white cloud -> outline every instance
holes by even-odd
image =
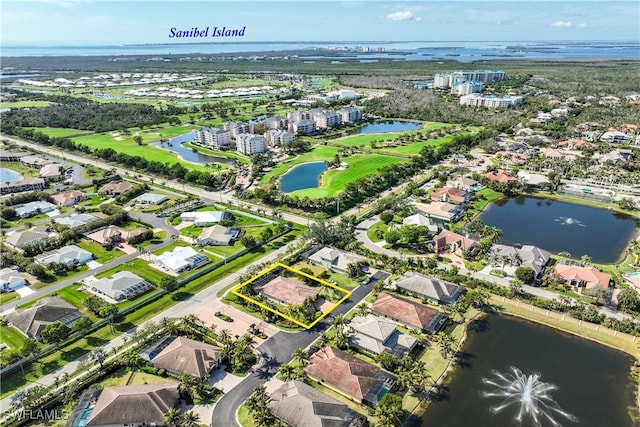
[[[576,27],[576,28],[581,29],[587,28],[588,26],[587,24],[583,22],[583,23],[578,24]]]
[[[386,15],[386,19],[387,18],[393,21],[399,21],[410,20],[414,19],[414,13],[408,10],[404,10],[406,11],[399,11]]]
[[[571,25],[573,25],[571,21],[565,21],[559,20],[551,23],[550,26],[560,28],[568,28],[573,26]]]

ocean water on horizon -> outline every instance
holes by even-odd
[[[240,43],[234,42],[202,44],[164,44],[85,46],[1,46],[0,57],[67,56],[112,56],[155,55],[216,55],[233,53],[266,52],[282,53],[293,50],[308,50],[313,52],[309,57],[302,55],[305,59],[339,58],[362,60],[389,59],[398,60],[431,60],[446,59],[467,62],[483,59],[535,58],[598,58],[605,57],[638,58],[640,49],[640,42],[636,41],[606,42],[602,41],[584,42],[493,42],[489,41],[473,42],[442,42],[424,41],[402,42],[352,41],[348,42],[288,42]]]

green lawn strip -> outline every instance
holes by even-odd
[[[423,361],[427,368],[427,370],[433,381],[438,380],[442,376],[446,375],[445,371],[449,361],[441,356],[438,345],[429,341],[426,347],[419,352],[416,359]],[[402,403],[403,409],[407,412],[413,411],[416,407],[426,396],[426,391],[414,392],[407,390],[403,397]],[[450,334],[454,339],[457,345],[464,337],[466,333],[466,324],[460,324],[456,323],[447,327],[446,332]],[[467,314],[467,319],[477,315],[478,311],[471,308]],[[424,402],[420,409],[423,412],[429,402]],[[398,327],[401,331],[408,334],[408,330],[402,327]]]
[[[137,228],[142,227],[146,228],[146,226],[138,222],[134,221],[129,221],[119,227],[123,229],[126,231],[131,231]]]
[[[246,405],[244,403],[239,407],[237,415],[237,419],[239,423],[242,427],[256,427],[256,425],[253,421],[252,417]]]
[[[96,256],[96,261],[102,264],[106,263],[125,254],[125,253],[119,250],[115,249],[108,250],[101,246],[84,240],[83,240],[75,244],[79,247],[92,253]]]
[[[447,142],[451,142],[455,136],[450,135],[439,138],[422,141],[412,142],[396,146],[397,147],[386,147],[374,150],[374,152],[387,153],[403,155],[418,155],[423,147],[428,146],[438,147]]]
[[[44,279],[38,282],[33,283],[30,288],[34,290],[39,290],[58,282],[69,279],[81,273],[89,270],[88,266],[82,265],[76,269],[68,272],[55,275],[51,275]]]
[[[388,225],[385,224],[381,221],[379,221],[375,223],[367,230],[367,235],[369,239],[373,242],[378,242],[383,240],[385,239],[381,239],[376,236],[376,231],[380,230],[385,236],[388,230]]]
[[[116,273],[120,271],[130,271],[136,274],[146,280],[157,285],[160,284],[163,277],[167,277],[168,275],[159,270],[149,266],[146,261],[139,258],[136,258],[118,266],[96,275],[96,278],[112,277]]]
[[[191,246],[190,244],[182,240],[178,239],[168,245],[152,252],[155,255],[160,255],[167,252],[172,251],[177,247]]]
[[[0,293],[0,305],[4,304],[10,301],[20,297],[18,293],[14,291],[12,292],[6,292]]]
[[[292,192],[290,195],[300,197],[308,197],[311,199],[334,196],[345,190],[346,185],[364,176],[371,174],[375,174],[378,169],[389,165],[408,161],[408,159],[384,155],[368,154],[361,154],[343,158],[343,162],[348,164],[347,168],[343,170],[327,170],[321,177],[321,183],[319,188],[303,189]]]
[[[47,101],[37,101],[26,101],[4,102],[0,102],[0,108],[17,108],[38,107],[42,107],[47,106],[53,104],[53,102]]]
[[[16,309],[23,309],[31,307],[35,305],[41,299],[56,295],[60,297],[76,307],[82,310],[84,307],[82,303],[90,294],[79,290],[80,285],[72,284],[46,295],[39,298],[17,306]]]
[[[86,130],[82,130],[70,128],[63,128],[41,127],[37,127],[33,128],[27,128],[29,129],[33,129],[34,131],[38,131],[47,135],[50,137],[68,137],[93,133],[92,131]]]
[[[9,348],[13,349],[17,349],[21,348],[24,343],[28,338],[15,328],[10,326],[0,325],[0,343],[6,344]]]
[[[195,212],[218,211],[226,211],[230,213],[234,216],[234,222],[232,226],[234,227],[252,225],[269,225],[266,221],[246,215],[237,212],[240,210],[236,207],[232,207],[219,203],[215,203],[215,205],[209,205],[198,208],[193,211]],[[253,215],[259,216],[258,214],[254,213]],[[198,228],[204,228],[203,226]]]
[[[487,187],[488,188],[483,188],[483,189],[476,192],[476,194],[489,201],[494,201],[503,197],[504,195]]]
[[[359,284],[345,275],[328,270],[330,275],[328,279],[322,279],[328,281],[333,281],[337,283],[337,285],[343,288],[352,289],[358,286]],[[317,276],[326,270],[324,267],[309,263],[305,262],[299,262],[291,267],[299,269],[302,268],[307,268],[313,271],[314,275]]]
[[[184,143],[183,146],[190,149],[194,148],[198,151],[204,154],[209,155],[227,158],[236,160],[243,164],[250,164],[250,160],[245,156],[238,153],[234,151],[219,151],[206,148],[196,145],[189,143]]]
[[[133,139],[133,135],[119,136],[113,136],[108,133],[102,133],[72,138],[76,143],[86,145],[93,149],[106,148],[111,148],[119,152],[134,156],[139,156],[152,161],[156,161],[164,163],[174,163],[179,162],[190,169],[201,170],[205,170],[205,166],[201,164],[183,161],[179,160],[176,153],[154,146],[144,143],[145,136],[149,142],[157,140],[159,133],[153,134],[140,134],[143,138],[143,145],[137,145]],[[182,133],[189,131],[191,129],[184,128]]]
[[[491,302],[502,309],[500,312],[506,314],[515,316],[546,325],[580,337],[589,339],[614,348],[621,350],[640,359],[640,349],[637,344],[623,336],[623,334],[614,335],[605,331],[603,327],[596,330],[597,325],[582,322],[567,315],[563,320],[562,314],[554,313],[554,316],[548,316],[545,309],[536,308],[532,311],[530,306],[526,304],[517,305],[517,302],[497,296],[492,295]]]
[[[272,177],[277,177],[283,174],[292,167],[301,163],[316,161],[324,161],[333,160],[334,156],[340,151],[337,147],[329,146],[317,146],[311,151],[300,155],[292,159],[287,160],[281,163],[270,171],[261,179],[260,183],[268,183]]]

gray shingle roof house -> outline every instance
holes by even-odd
[[[96,216],[88,214],[73,214],[67,217],[57,218],[53,221],[59,224],[64,225],[69,227],[74,228],[87,224],[98,219]]]
[[[27,284],[26,280],[19,271],[7,268],[0,269],[0,291],[9,292],[21,287]]]
[[[74,245],[68,245],[50,252],[34,257],[34,261],[40,264],[45,265],[53,262],[66,264],[70,266],[74,266],[83,265],[93,259],[92,253]]]
[[[500,244],[496,244],[492,248],[493,253],[499,256],[507,256],[512,260],[510,264],[532,268],[536,274],[536,278],[540,277],[549,261],[552,258],[550,252],[532,245],[525,245],[519,248]]]
[[[102,390],[86,422],[86,427],[119,426],[164,425],[164,417],[168,410],[177,406],[179,402],[178,383],[132,385],[113,387],[107,387]]]
[[[162,339],[142,351],[141,357],[148,362],[157,368],[162,368],[174,373],[179,374],[185,372],[190,374],[197,378],[204,378],[214,369],[218,367],[221,359],[221,349],[213,345],[197,341],[184,337],[169,336]]]
[[[406,293],[430,299],[440,304],[452,305],[465,292],[462,288],[451,283],[437,279],[428,277],[416,272],[406,271],[395,284],[396,288]]]
[[[360,427],[365,425],[365,417],[349,409],[347,405],[327,395],[300,381],[293,380],[285,383],[271,394],[267,406],[273,415],[290,426],[321,427]]]
[[[17,231],[11,234],[6,236],[5,243],[15,248],[21,248],[26,245],[32,243],[45,239],[49,237],[49,232],[31,229],[29,230],[21,231]]]
[[[197,238],[197,243],[202,246],[209,245],[229,245],[234,240],[234,236],[238,233],[234,231],[230,231],[230,229],[221,225],[215,225],[215,226],[204,228],[200,234]]]
[[[310,256],[308,258],[310,262],[338,272],[345,273],[349,264],[355,262],[365,260],[362,257],[335,249],[330,247],[324,247]]]
[[[92,290],[105,295],[116,301],[122,301],[126,299],[131,299],[151,289],[153,286],[142,278],[131,272],[127,271],[121,271],[116,273],[110,278],[103,278],[91,283]]]
[[[59,322],[69,326],[75,321],[83,317],[83,315],[77,308],[58,297],[53,297],[40,300],[32,307],[10,313],[5,316],[7,321],[26,335],[34,339],[39,340],[41,331],[48,325],[52,323]]]
[[[349,340],[353,346],[377,355],[383,352],[387,352],[401,358],[412,351],[418,343],[416,339],[409,335],[401,333],[397,328],[398,324],[390,320],[379,317],[370,314],[365,317],[354,317],[349,325],[351,332]]]

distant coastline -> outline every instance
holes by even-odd
[[[196,41],[190,42],[137,44],[90,46],[19,46],[4,45],[0,57],[111,56],[153,55],[157,56],[180,55],[243,55],[255,53],[262,55],[285,55],[289,52],[313,52],[318,56],[346,55],[354,59],[386,59],[412,61],[431,60],[455,60],[461,62],[471,62],[481,60],[522,59],[574,59],[597,60],[603,58],[637,59],[640,44],[637,40],[615,41],[570,42],[564,41],[450,41],[443,42],[429,41],[409,41],[405,42],[391,41],[295,41],[291,42],[273,41],[250,42],[246,41],[212,41],[206,42]]]

